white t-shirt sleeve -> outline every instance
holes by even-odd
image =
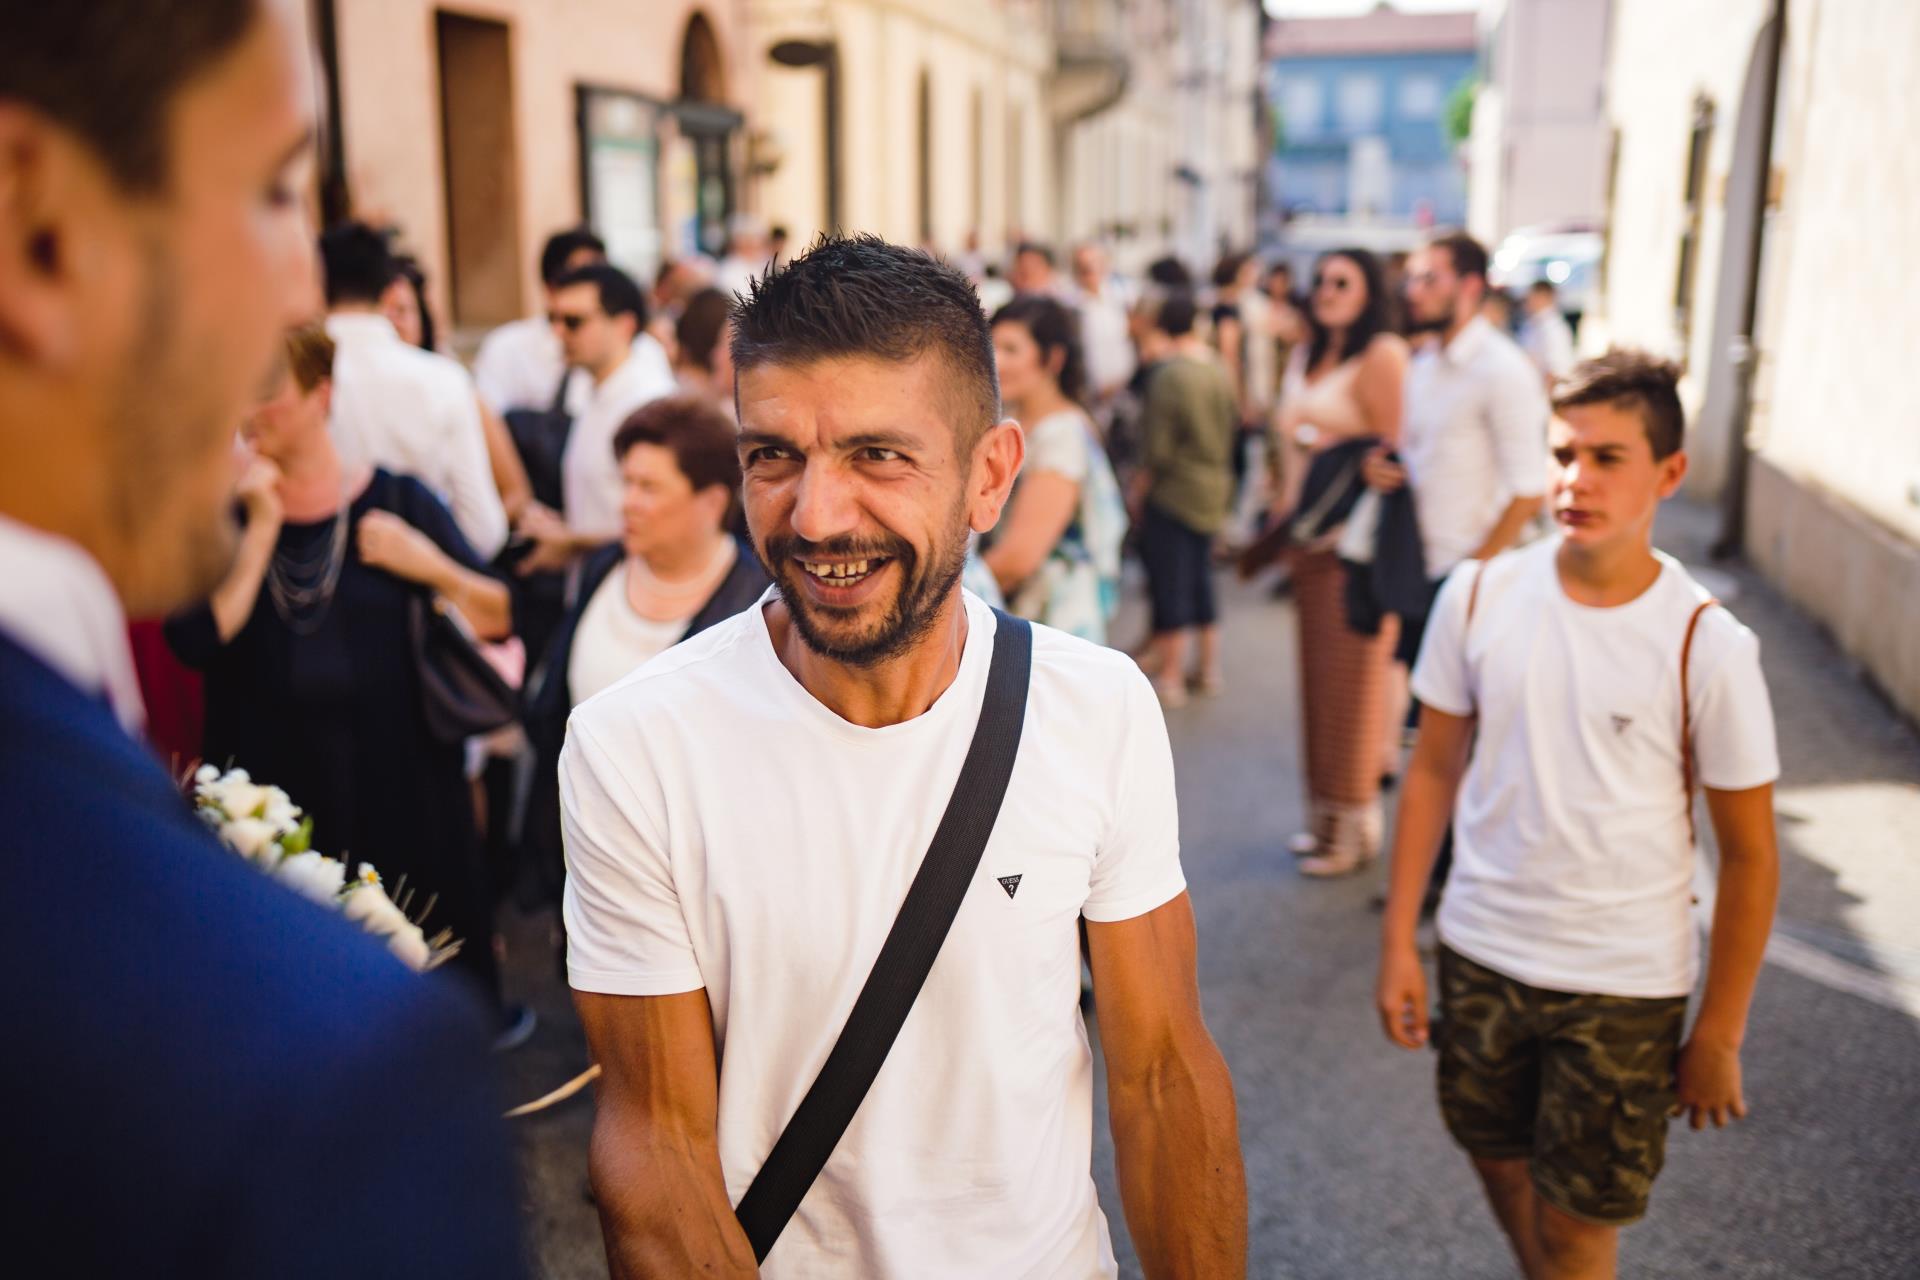
[[[666,841],[630,781],[578,720],[570,724],[559,764],[559,785],[566,872],[562,912],[567,931],[569,983],[576,990],[616,995],[664,995],[696,990],[705,986],[676,889]]]
[[[1161,708],[1146,677],[1136,670],[1126,673],[1124,718],[1114,756],[1113,788],[1114,804],[1108,827],[1100,839],[1083,914],[1089,922],[1106,923],[1142,916],[1176,898],[1187,887],[1179,857],[1178,816],[1172,755]]]
[[[1541,378],[1528,360],[1502,361],[1502,376],[1488,390],[1487,412],[1496,463],[1505,488],[1516,497],[1540,497],[1547,488],[1547,426],[1551,412]]]
[[[1745,790],[1775,782],[1780,773],[1775,727],[1769,696],[1759,660],[1758,637],[1717,608],[1702,616],[1692,659],[1696,684],[1690,689],[1694,750],[1698,780],[1702,786],[1725,791]],[[1710,671],[1700,670],[1710,629],[1717,654]]]
[[[1451,572],[1436,599],[1424,633],[1410,683],[1411,693],[1424,705],[1452,715],[1464,717],[1476,714],[1476,701],[1465,651],[1468,600],[1477,577],[1485,571],[1485,563],[1468,559]]]
[[[1087,431],[1077,416],[1068,411],[1051,415],[1034,424],[1028,438],[1028,451],[1024,469],[1028,472],[1052,472],[1076,482],[1084,480],[1088,471]]]

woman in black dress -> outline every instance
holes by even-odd
[[[489,1001],[499,1001],[488,894],[460,741],[441,741],[428,728],[409,632],[410,601],[424,591],[454,605],[481,638],[502,638],[512,629],[508,587],[489,575],[441,502],[416,480],[375,469],[344,470],[326,426],[333,346],[317,325],[291,333],[285,344],[286,369],[275,394],[259,406],[242,431],[254,454],[239,486],[247,524],[235,566],[208,602],[168,621],[167,638],[182,661],[204,670],[207,708],[203,757],[218,766],[246,768],[256,780],[283,787],[314,821],[314,847],[349,863],[372,862],[393,892],[404,880],[416,917],[430,896],[437,900],[424,924],[429,934],[448,927],[463,943],[455,964],[474,978]]]

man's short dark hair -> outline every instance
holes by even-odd
[[[1017,247],[1015,253],[1016,258],[1024,255],[1031,254],[1039,256],[1051,270],[1055,265],[1055,255],[1050,246],[1035,241],[1023,241]]]
[[[959,271],[917,249],[891,244],[876,236],[823,234],[800,257],[755,279],[734,308],[731,350],[736,370],[807,364],[826,359],[863,356],[891,362],[905,362],[931,352],[945,362],[954,391],[952,406],[960,451],[965,456],[1000,415],[1000,398],[991,332],[973,287]]]
[[[1486,279],[1489,265],[1489,253],[1479,241],[1462,231],[1451,231],[1429,238],[1425,247],[1445,251],[1454,272],[1459,276]]]
[[[96,152],[115,181],[127,193],[150,194],[165,189],[171,164],[166,145],[173,99],[186,84],[238,44],[259,17],[259,0],[166,0],[134,5],[97,0],[7,4],[0,41],[0,99],[26,103],[78,137]]]
[[[625,272],[604,261],[581,266],[562,275],[554,285],[555,290],[585,284],[594,286],[601,308],[610,318],[629,313],[635,320],[636,330],[644,329],[649,321],[649,309],[644,295],[638,284]]]
[[[1194,293],[1190,289],[1177,288],[1168,290],[1154,314],[1153,327],[1171,337],[1182,337],[1192,333],[1198,316],[1198,307]]]
[[[1572,407],[1601,404],[1639,413],[1656,462],[1677,453],[1684,445],[1684,414],[1677,391],[1679,369],[1673,362],[1631,348],[1614,348],[1597,357],[1580,362],[1555,385],[1551,400],[1555,412]]]
[[[586,226],[577,226],[552,234],[544,244],[540,259],[540,270],[543,283],[550,288],[556,287],[561,278],[568,273],[570,259],[582,252],[589,252],[602,259],[607,251],[603,240]]]
[[[615,459],[620,461],[638,444],[652,444],[668,449],[696,492],[718,485],[737,498],[742,480],[737,446],[738,432],[731,417],[705,399],[689,396],[673,396],[654,400],[634,411],[615,433],[612,446]]]
[[[388,235],[362,222],[350,220],[332,225],[321,234],[319,245],[325,280],[325,294],[329,307],[344,303],[377,304],[398,273],[398,268]]]
[[[1252,255],[1244,251],[1232,251],[1223,255],[1217,262],[1212,275],[1212,282],[1215,287],[1220,288],[1231,286],[1237,279]]]
[[[1529,294],[1543,294],[1550,297],[1557,296],[1556,286],[1549,280],[1543,278],[1533,281],[1528,288]]]
[[[1193,283],[1192,273],[1179,258],[1170,255],[1154,260],[1146,270],[1150,283],[1167,288],[1190,288]]]

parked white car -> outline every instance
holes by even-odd
[[[1493,254],[1489,271],[1489,283],[1512,294],[1522,294],[1533,282],[1544,279],[1555,285],[1561,311],[1574,320],[1591,308],[1597,300],[1599,266],[1603,247],[1602,235],[1587,229],[1525,228],[1509,233]]]

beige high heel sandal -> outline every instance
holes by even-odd
[[[1329,807],[1328,815],[1330,830],[1320,853],[1301,858],[1298,867],[1302,875],[1314,878],[1335,878],[1357,873],[1372,863],[1378,856],[1382,842],[1383,816],[1380,806],[1377,802],[1367,805]]]

